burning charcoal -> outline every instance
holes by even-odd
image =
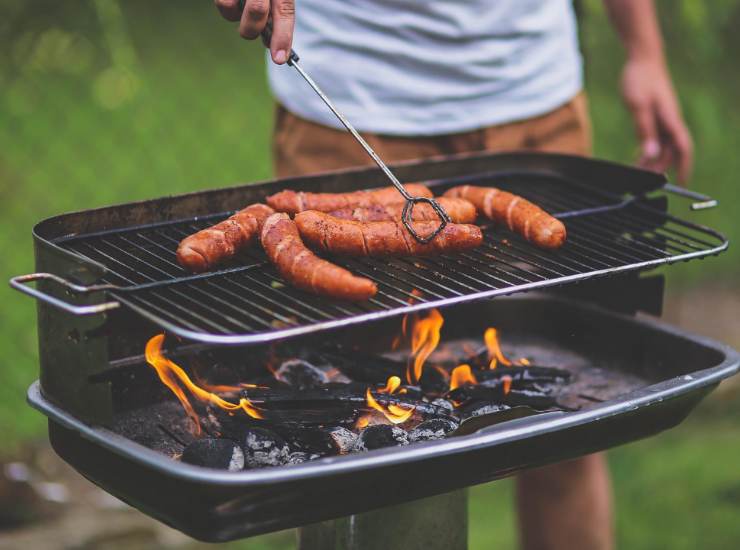
[[[408,433],[410,442],[427,441],[432,440],[443,439],[449,433],[457,429],[458,423],[452,420],[439,418],[424,421],[418,425]]]
[[[329,429],[329,435],[334,442],[339,454],[345,454],[350,452],[353,448],[357,440],[358,436],[354,433],[347,429],[342,427],[334,427]]]
[[[286,465],[295,465],[303,463],[309,460],[309,454],[304,452],[294,452],[289,455]]]
[[[304,360],[298,359],[292,359],[282,363],[279,368],[275,371],[275,378],[299,390],[317,388],[330,382],[329,378],[325,372]]]
[[[433,365],[426,367],[419,383],[424,393],[438,395],[445,392],[449,386],[449,375],[445,370],[435,368]]]
[[[385,380],[391,376],[404,377],[406,367],[405,363],[392,359],[383,356],[343,350],[320,351],[321,358],[341,371],[352,380],[356,382],[376,383],[380,380]]]
[[[454,407],[451,402],[443,398],[437,398],[433,400],[430,403],[450,413],[454,412]]]
[[[474,417],[496,414],[510,409],[509,405],[501,404],[497,404],[486,402],[476,401],[462,407],[458,411],[458,415],[464,420]]]
[[[369,426],[363,430],[357,439],[354,448],[355,451],[367,451],[384,447],[406,445],[409,443],[408,433],[399,426],[387,425],[377,425]]]
[[[290,446],[303,452],[310,453],[321,456],[327,456],[341,454],[345,454],[351,451],[358,436],[344,427],[336,426],[328,428],[310,428],[284,429],[281,431],[285,436]]]
[[[290,455],[290,449],[284,439],[277,434],[267,429],[255,427],[245,429],[243,433],[241,440],[246,466],[249,468],[258,468],[270,466],[278,466],[284,464],[288,459]]]
[[[195,441],[187,446],[182,455],[181,460],[186,463],[199,466],[232,471],[243,470],[245,462],[245,456],[240,446],[236,443],[227,439],[221,439],[204,438]]]
[[[501,367],[490,370],[476,371],[476,376],[479,382],[485,383],[503,379],[505,377],[509,377],[514,385],[519,383],[557,384],[568,382],[571,377],[571,373],[565,370],[551,367],[532,366]]]

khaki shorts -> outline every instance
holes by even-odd
[[[364,133],[363,136],[382,158],[388,163],[436,156],[485,151],[494,152],[520,150],[555,152],[586,156],[591,154],[592,140],[586,95],[582,92],[566,104],[545,115],[529,119],[462,133],[437,136],[402,137]],[[356,166],[372,164],[371,160],[360,146],[349,133],[328,127],[300,118],[278,104],[273,139],[273,155],[277,177],[296,176]]]

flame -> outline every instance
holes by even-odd
[[[503,389],[503,391],[504,395],[508,395],[511,390],[512,384],[512,377],[507,375],[506,375],[502,377]]]
[[[397,376],[390,376],[388,379],[385,387],[376,391],[379,393],[384,393],[393,394],[400,387],[401,383],[401,379]]]
[[[450,381],[450,391],[467,384],[477,384],[477,380],[469,364],[461,364],[452,370]]]
[[[191,394],[201,401],[210,403],[230,412],[241,410],[251,417],[257,419],[263,419],[261,411],[245,398],[241,398],[237,404],[229,402],[195,384],[189,377],[182,368],[164,356],[161,350],[165,337],[163,333],[151,338],[146,344],[145,353],[146,360],[157,372],[160,379],[176,396],[193,422],[196,435],[201,435],[201,428],[198,415],[192,406],[183,389],[180,385],[184,386]],[[238,387],[225,386],[232,389]]]
[[[498,338],[498,330],[492,327],[486,330],[484,334],[484,341],[488,349],[490,360],[489,369],[495,369],[499,362],[507,367],[512,365],[511,361],[506,358],[501,350]]]
[[[412,350],[413,366],[410,360],[406,375],[409,384],[413,384],[418,383],[423,373],[424,364],[429,355],[435,350],[439,343],[441,330],[444,320],[440,312],[435,308],[430,311],[427,317],[419,319],[413,324],[412,333]]]
[[[401,343],[406,340],[407,334],[409,313],[403,316],[401,323],[401,329],[399,334],[395,336],[391,344],[391,350],[397,350]],[[411,305],[415,302],[417,298],[421,296],[421,292],[417,289],[412,289],[411,295],[407,301],[407,305]]]
[[[527,366],[531,365],[531,362],[526,358],[521,358],[518,360],[518,364],[522,366]]]
[[[357,421],[355,425],[356,429],[360,430],[363,429],[368,426],[370,421],[370,417],[367,415],[360,417]]]
[[[412,415],[415,409],[415,406],[408,409],[403,408],[398,405],[392,404],[385,407],[379,404],[372,394],[372,393],[369,387],[366,392],[366,399],[368,406],[380,412],[393,424],[400,424],[406,422]]]

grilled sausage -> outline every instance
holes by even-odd
[[[341,219],[365,222],[378,221],[400,221],[406,202],[397,202],[391,204],[352,208],[345,208],[328,212],[333,216]],[[455,198],[437,198],[438,203],[446,212],[454,223],[473,223],[478,215],[475,206],[467,200]],[[413,210],[413,221],[432,221],[440,219],[430,204],[424,203],[417,203]]]
[[[295,216],[295,221],[301,236],[310,245],[318,249],[331,253],[354,256],[385,256],[438,254],[466,250],[479,246],[482,241],[482,232],[478,226],[462,224],[448,224],[430,243],[421,244],[409,233],[400,221],[359,222],[339,219],[322,212],[306,211]],[[439,222],[431,221],[413,222],[414,231],[423,236],[431,234],[437,227]]]
[[[261,241],[267,255],[276,266],[282,277],[299,289],[316,294],[342,299],[356,301],[366,300],[374,296],[378,290],[376,284],[369,279],[356,276],[347,270],[318,257],[306,247],[300,237],[295,223],[285,213],[278,213],[269,217],[262,228]]]
[[[473,203],[480,212],[490,219],[500,223],[505,223],[509,229],[521,235],[527,240],[540,247],[547,249],[557,249],[564,244],[566,237],[566,229],[563,223],[546,212],[536,205],[517,195],[491,187],[482,187],[465,185],[449,189],[444,195],[445,197],[466,199]]]
[[[216,265],[234,257],[238,252],[251,244],[253,240],[257,238],[264,222],[274,211],[268,206],[257,202],[241,210],[222,222],[191,235],[182,240],[177,250],[177,259],[181,266],[193,272],[201,272],[209,270]]]
[[[344,208],[361,207],[367,207],[398,202],[403,198],[396,188],[391,186],[377,189],[343,193],[321,193],[299,192],[291,190],[284,190],[266,198],[267,203],[277,211],[292,214],[308,210],[314,210],[328,212]],[[431,191],[426,187],[420,184],[405,184],[405,188],[412,196],[433,197]]]

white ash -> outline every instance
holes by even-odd
[[[283,465],[289,458],[290,454],[290,450],[286,442],[278,435],[268,430],[260,428],[250,428],[245,433],[242,439],[242,447],[244,452],[246,465],[250,468],[257,468]]]
[[[437,418],[422,422],[409,432],[409,440],[412,442],[437,440],[445,438],[447,434],[455,430],[459,426],[456,422],[447,419]]]
[[[450,412],[454,412],[454,408],[451,402],[445,399],[441,398],[436,398],[430,403],[436,406],[444,409]]]
[[[403,429],[397,426],[385,424],[386,425],[379,425],[369,426],[362,431],[357,439],[353,450],[358,452],[367,451],[392,446],[401,446],[409,444],[408,433]]]
[[[333,440],[340,454],[345,454],[351,452],[355,445],[358,437],[355,433],[343,427],[335,427],[330,429],[329,434]]]

